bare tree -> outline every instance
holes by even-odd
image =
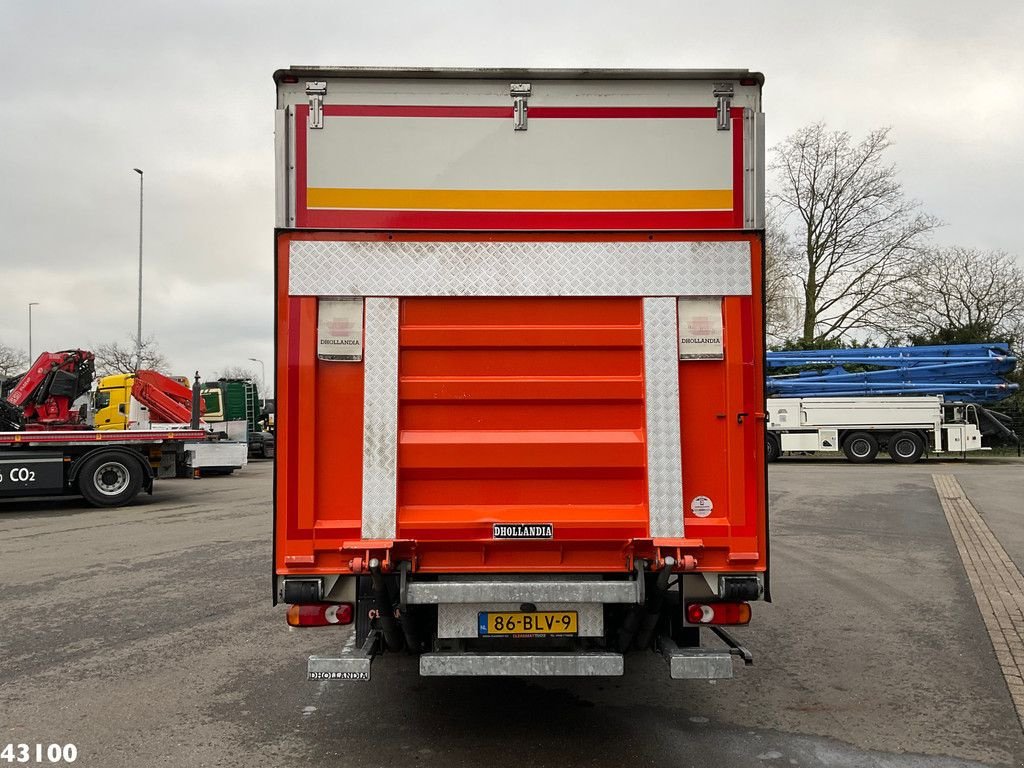
[[[779,215],[770,209],[767,214],[764,249],[765,269],[764,298],[767,336],[771,339],[780,341],[790,338],[794,332],[799,303],[796,293],[796,276],[799,266],[800,255],[794,246],[790,235],[779,223]]]
[[[26,371],[31,361],[28,360],[28,356],[24,350],[20,349],[0,343],[0,379],[6,378],[20,374]]]
[[[226,366],[220,374],[220,378],[229,379],[247,379],[258,382],[259,378],[251,368],[240,366]]]
[[[774,148],[771,169],[775,175],[775,191],[770,198],[804,260],[798,279],[802,288],[800,341],[805,344],[842,337],[855,330],[877,328],[877,316],[886,306],[889,292],[905,278],[928,233],[939,225],[936,219],[919,211],[919,204],[906,198],[893,165],[885,163],[885,153],[890,145],[888,128],[877,129],[855,144],[847,132],[829,130],[820,122],[799,130]]]
[[[893,339],[964,341],[1024,341],[1024,270],[1013,256],[1003,251],[986,251],[960,247],[926,250],[918,259],[917,267],[898,288],[886,319]]]
[[[137,351],[135,337],[131,336],[128,344],[123,345],[118,342],[97,345],[95,349],[97,376],[103,376],[120,373],[134,373],[136,369],[136,363]],[[167,373],[167,360],[160,350],[154,337],[150,336],[143,340],[141,352],[141,364],[138,368],[155,370]]]

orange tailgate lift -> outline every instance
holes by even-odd
[[[674,677],[731,677],[733,656],[751,659],[723,626],[750,621],[749,602],[769,595],[764,438],[762,263],[763,139],[759,75],[742,72],[645,72],[296,70],[277,72],[278,228],[276,237],[277,455],[275,482],[275,600],[292,604],[288,620],[296,625],[356,622],[356,646],[345,653],[309,660],[312,679],[368,679],[371,659],[386,649],[419,653],[421,674],[621,674],[628,650],[659,649]],[[704,627],[723,641],[719,649],[700,646]]]

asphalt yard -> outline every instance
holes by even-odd
[[[1024,737],[1020,717],[1024,621],[1024,463],[971,458],[968,462],[927,462],[908,467],[883,461],[862,467],[831,460],[785,460],[771,467],[773,605],[755,604],[753,624],[737,633],[757,661],[728,682],[669,681],[664,662],[653,656],[627,659],[627,676],[611,679],[421,679],[411,658],[380,658],[369,683],[306,682],[304,661],[310,653],[331,654],[348,638],[349,628],[288,629],[282,608],[270,607],[271,463],[255,463],[231,477],[159,482],[156,493],[123,510],[96,510],[75,499],[0,505],[0,750],[7,744],[75,744],[80,766],[545,766],[903,766],[1024,765]]]

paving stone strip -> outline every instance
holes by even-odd
[[[954,475],[933,474],[933,481],[1010,693],[1020,722],[1024,728],[1024,574],[1017,568],[976,509],[968,499]]]

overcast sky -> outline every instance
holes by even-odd
[[[1024,3],[1014,0],[987,2],[782,0],[732,3],[535,1],[260,3],[113,2],[61,0],[3,0],[0,4],[0,64],[5,92],[0,105],[0,342],[27,348],[27,303],[34,300],[33,351],[84,347],[127,338],[137,323],[138,166],[146,171],[144,335],[154,334],[175,371],[215,375],[227,366],[252,365],[246,358],[272,359],[273,70],[294,64],[416,66],[747,68],[766,73],[764,99],[769,145],[809,122],[824,120],[857,136],[876,126],[892,125],[892,155],[908,193],[947,223],[936,241],[1023,253],[1020,180],[1024,175],[1024,57],[1020,35],[1024,25]]]

